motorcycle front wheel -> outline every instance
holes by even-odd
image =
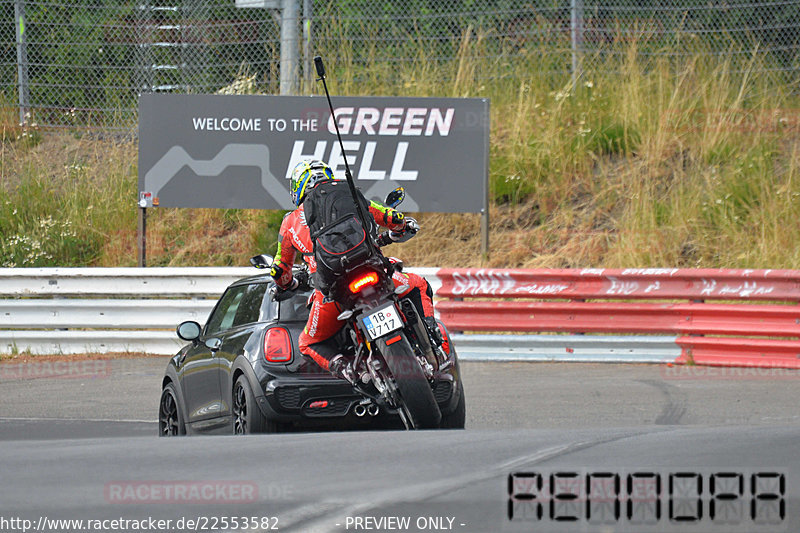
[[[381,339],[379,349],[388,370],[388,383],[397,397],[398,405],[405,415],[412,429],[431,429],[438,428],[442,416],[435,399],[430,385],[423,372],[405,335],[401,333],[401,339],[387,345],[385,340]]]

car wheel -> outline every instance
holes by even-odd
[[[451,414],[442,414],[442,419],[439,427],[442,429],[465,429],[465,423],[466,414],[465,403],[465,394],[463,384],[458,381],[459,397],[457,406]]]
[[[177,399],[177,393],[174,384],[170,382],[163,388],[160,402],[159,413],[159,435],[163,437],[185,435],[186,433],[185,423]]]
[[[255,397],[247,377],[243,375],[237,379],[233,389],[233,433],[237,435],[242,434],[246,434],[259,433],[264,431],[265,420],[255,401]]]

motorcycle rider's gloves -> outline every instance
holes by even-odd
[[[293,283],[297,281],[298,285],[294,287],[302,291],[309,290],[313,288],[311,284],[311,278],[306,270],[301,270],[294,275],[294,279]]]
[[[420,227],[416,220],[411,217],[406,217],[404,229],[400,232],[390,231],[389,236],[393,242],[405,242],[409,240],[419,231]]]

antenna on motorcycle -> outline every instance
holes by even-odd
[[[324,89],[328,102],[340,147],[341,152],[345,165],[345,173],[351,194],[353,198],[362,227],[366,230],[371,226],[367,223],[367,219],[365,213],[363,213],[361,204],[358,200],[356,189],[345,152],[342,140],[331,99],[326,83],[325,70],[321,56],[315,56],[314,61],[316,72],[318,76],[318,81],[322,81]],[[369,246],[374,246],[371,241]]]

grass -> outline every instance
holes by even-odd
[[[410,242],[386,250],[417,266],[572,267],[657,267],[800,268],[800,201],[800,101],[794,79],[774,69],[768,56],[711,56],[700,53],[678,56],[640,54],[642,43],[625,43],[620,54],[593,57],[577,80],[551,74],[565,59],[560,52],[531,43],[514,43],[514,49],[492,50],[486,35],[468,28],[457,44],[458,58],[442,63],[411,40],[396,54],[410,60],[390,65],[374,49],[365,62],[356,62],[341,40],[319,36],[320,54],[328,58],[329,83],[333,94],[483,97],[491,98],[491,250],[488,262],[481,259],[478,215],[418,214],[424,232]],[[0,266],[86,265],[129,266],[136,262],[136,148],[134,144],[52,133],[28,145],[4,134],[0,162]],[[244,265],[251,254],[272,251],[283,212],[162,208],[149,211],[148,254],[150,265]]]

